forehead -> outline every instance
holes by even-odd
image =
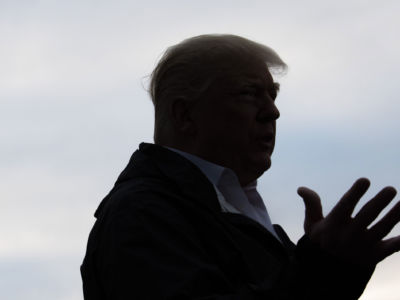
[[[265,62],[254,59],[239,59],[234,61],[230,60],[221,62],[221,66],[220,71],[217,77],[217,80],[219,83],[234,84],[248,83],[260,85],[273,85],[273,78],[266,65]]]

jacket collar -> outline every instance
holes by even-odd
[[[171,185],[175,185],[181,191],[183,196],[189,201],[195,201],[199,204],[208,208],[215,212],[221,212],[221,210],[214,187],[205,175],[201,172],[199,168],[187,159],[175,152],[158,145],[146,143],[141,143],[138,149],[132,156],[128,165],[118,178],[116,185],[137,176],[144,176],[137,170],[142,170],[149,175],[160,176],[160,175],[169,181]]]

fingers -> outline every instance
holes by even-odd
[[[319,221],[323,218],[322,208],[320,198],[317,193],[312,190],[305,187],[299,187],[297,192],[303,199],[306,208],[305,213],[305,218],[304,225],[305,233],[308,234],[311,232],[313,225]]]
[[[398,202],[382,219],[369,229],[369,239],[372,241],[378,241],[384,238],[393,228],[400,220],[400,202]]]
[[[378,216],[383,209],[391,202],[395,196],[397,192],[393,187],[386,187],[380,191],[377,195],[366,204],[362,208],[359,212],[354,219],[354,225],[358,228],[365,228],[369,226]]]
[[[400,236],[396,236],[398,237],[395,237],[382,241],[380,247],[377,249],[379,249],[379,253],[377,255],[377,262],[379,262],[396,252],[400,251]]]
[[[366,178],[359,178],[353,185],[343,196],[332,210],[330,214],[336,218],[350,217],[353,212],[356,205],[360,199],[365,193],[368,189],[370,185],[370,181]]]

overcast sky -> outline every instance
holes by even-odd
[[[272,167],[259,181],[259,188],[274,222],[282,225],[295,242],[301,237],[304,208],[295,190],[302,184],[320,192],[326,213],[359,176],[371,178],[372,185],[363,203],[386,185],[392,185],[399,189],[400,105],[399,101],[400,1],[313,0],[247,1],[102,1],[76,0],[70,1],[0,0],[0,162],[0,298],[9,300],[68,300],[83,299],[79,269],[85,250],[88,234],[94,221],[93,213],[140,142],[152,142],[153,110],[146,89],[149,75],[163,51],[169,46],[191,36],[207,33],[233,33],[265,44],[276,50],[289,66],[288,74],[276,80],[282,83],[277,102],[281,115]],[[398,300],[400,293],[400,254],[389,258],[379,265],[361,300]],[[400,234],[397,226],[390,235]]]

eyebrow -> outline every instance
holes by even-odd
[[[280,83],[278,82],[273,82],[274,90],[275,88],[276,92],[279,92],[280,90]]]
[[[254,88],[262,87],[264,88],[263,82],[261,80],[253,79],[247,79],[245,85],[250,86],[256,87]],[[272,87],[277,93],[280,91],[280,83],[278,82],[273,82]],[[269,87],[268,89],[270,89]]]

